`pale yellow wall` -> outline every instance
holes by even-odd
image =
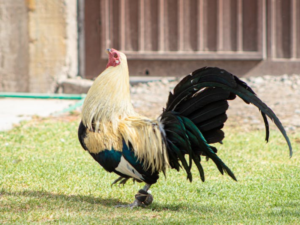
[[[20,92],[24,92],[29,90],[28,81],[28,64],[29,60],[28,51],[28,29],[27,10],[26,5],[24,0],[0,0],[0,92],[7,92],[11,91]]]
[[[76,0],[0,0],[0,91],[13,92],[38,92],[42,93],[49,92],[54,92],[56,85],[59,81],[68,77],[76,77],[78,68],[77,64],[77,9]]]
[[[53,92],[56,80],[60,75],[61,71],[65,64],[66,52],[66,23],[65,19],[66,11],[66,6],[62,0],[30,0],[28,2],[30,10],[29,13],[29,53],[30,57],[29,70],[30,71],[29,75],[30,79],[29,86],[31,92]]]

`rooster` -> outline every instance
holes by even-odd
[[[227,118],[228,100],[233,100],[237,95],[247,104],[252,103],[260,110],[266,127],[266,142],[269,138],[269,128],[267,116],[272,119],[284,137],[288,145],[292,157],[292,148],[288,137],[280,121],[271,109],[259,99],[251,88],[237,77],[222,69],[207,67],[201,68],[189,74],[177,84],[172,93],[170,92],[166,106],[158,119],[152,119],[142,116],[135,112],[131,102],[130,93],[129,73],[126,56],[121,52],[114,49],[108,49],[109,60],[105,70],[98,76],[89,90],[83,104],[81,120],[78,131],[79,140],[82,146],[106,171],[115,173],[120,176],[111,184],[125,184],[130,177],[135,181],[144,182],[145,186],[136,193],[134,203],[125,206],[133,207],[149,205],[154,200],[148,189],[157,182],[160,172],[166,173],[166,169],[170,167],[179,171],[182,167],[186,172],[188,181],[192,181],[191,166],[195,164],[199,172],[201,180],[205,180],[204,170],[201,164],[201,156],[205,156],[214,162],[221,174],[226,173],[236,181],[235,175],[217,155],[217,149],[209,144],[221,143],[224,138],[224,133],[222,129]]]

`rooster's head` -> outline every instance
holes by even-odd
[[[120,65],[121,61],[124,60],[125,55],[123,53],[116,50],[112,48],[108,48],[110,49],[107,49],[108,57],[109,55],[108,62],[106,68],[111,67],[109,66],[115,67],[119,65]]]

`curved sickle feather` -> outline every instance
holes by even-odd
[[[228,90],[236,94],[244,100],[245,100],[251,103],[261,110],[264,113],[274,122],[284,137],[289,147],[290,155],[290,157],[292,157],[293,151],[292,152],[292,147],[289,139],[287,135],[285,130],[280,121],[272,110],[263,102],[255,95],[243,88],[243,87],[239,86],[232,88],[223,84],[216,82],[203,82],[188,88],[191,89],[197,88],[199,89],[205,87],[220,87]],[[268,136],[267,134],[266,138],[267,140]],[[264,117],[264,121],[265,119],[267,117]]]
[[[195,71],[190,75],[186,76],[174,89],[174,94],[170,94],[169,97],[166,110],[169,111],[175,110],[176,106],[184,100],[190,97],[195,93],[201,89],[207,87],[220,87],[233,93],[237,95],[247,103],[251,103],[257,107],[260,110],[263,117],[266,129],[266,142],[269,138],[269,126],[266,115],[274,122],[284,137],[287,143],[289,148],[290,156],[291,158],[293,153],[291,144],[285,130],[280,121],[272,110],[263,102],[256,96],[254,92],[246,83],[242,81],[237,77],[231,74],[224,70],[217,68],[213,68],[205,67]]]

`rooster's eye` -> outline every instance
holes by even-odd
[[[117,53],[114,53],[113,57],[115,58],[119,58],[118,57]]]

